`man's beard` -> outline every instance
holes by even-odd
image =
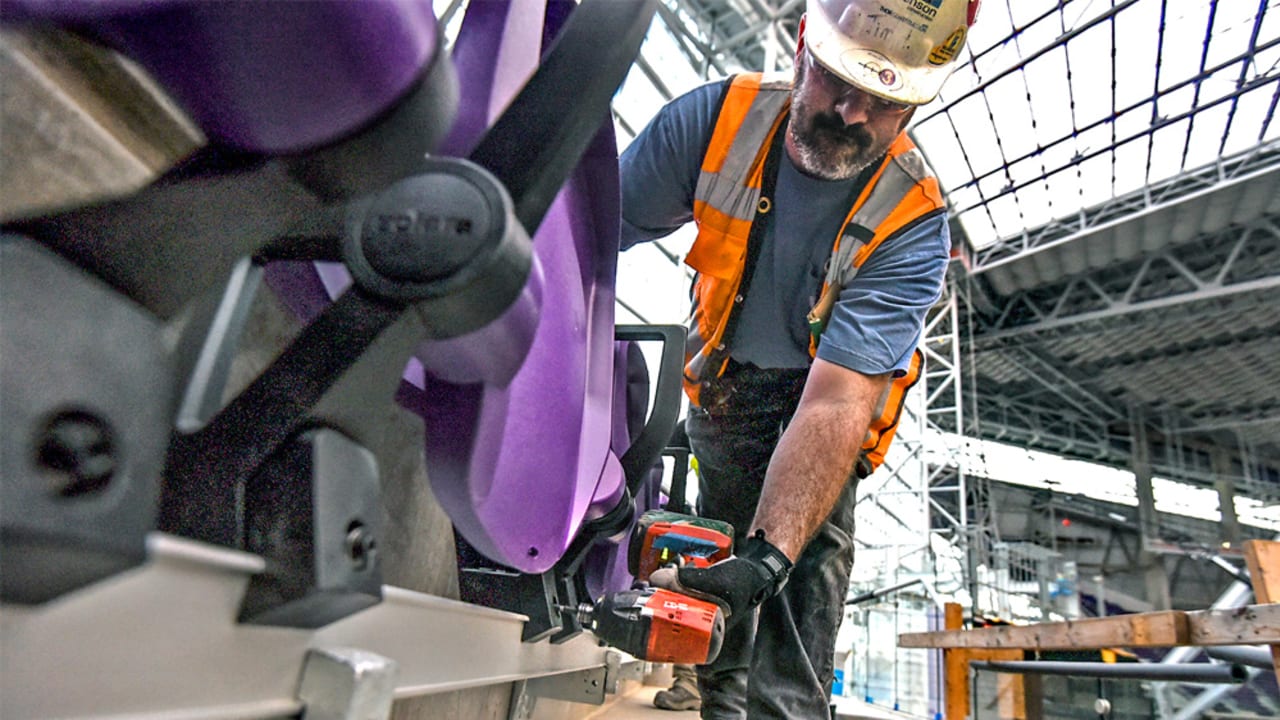
[[[798,102],[791,107],[791,122],[786,129],[791,135],[791,145],[799,156],[793,159],[804,174],[829,181],[854,178],[889,148],[883,143],[878,143],[861,123],[847,126],[837,113],[814,113]]]
[[[787,132],[791,135],[792,146],[798,156],[794,158],[800,170],[814,177],[825,180],[844,180],[854,178],[870,163],[884,153],[887,147],[877,147],[873,137],[862,124],[846,126],[836,112],[814,113],[802,104],[793,101],[792,116]]]

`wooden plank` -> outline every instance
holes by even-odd
[[[1027,720],[1024,684],[1024,676],[1019,674],[1012,674],[1002,673],[997,675],[997,694],[998,716],[1001,720]]]
[[[1244,554],[1249,569],[1256,602],[1261,603],[1273,603],[1280,602],[1280,542],[1255,540],[1245,542]],[[1279,682],[1280,680],[1280,644],[1271,644],[1273,668]]]
[[[969,661],[1021,661],[1027,659],[1025,651],[1021,649],[979,649],[968,649],[967,656]]]
[[[64,32],[30,28],[19,30],[7,28],[0,32],[0,76],[5,79],[4,93],[0,94],[0,125],[5,131],[0,151],[0,219],[6,220],[129,193],[141,187],[205,142],[201,133],[137,66],[113,52]]]
[[[1170,647],[1182,645],[1205,646],[1247,644],[1280,644],[1280,602],[1232,609],[1194,611],[1168,611],[1055,623],[919,633],[904,633],[899,636],[899,646],[906,648],[926,648],[963,649],[998,648],[1035,650],[1042,649],[1099,649],[1109,647]]]
[[[971,703],[969,680],[969,659],[965,650],[957,649],[946,649],[944,653],[944,688],[945,720],[965,720],[968,716]],[[963,607],[956,603],[945,603],[944,608],[944,622],[945,632],[963,633]]]
[[[1280,542],[1259,540],[1252,540],[1244,542],[1244,556],[1250,572],[1256,602],[1260,604],[1280,602]]]
[[[1187,613],[1189,632],[1188,645],[1203,646],[1249,644],[1280,644],[1280,604],[1254,605],[1233,609],[1195,611]]]
[[[904,633],[899,636],[899,646],[906,648],[1010,648],[1033,650],[1062,649],[1095,649],[1107,647],[1168,647],[1186,644],[1190,636],[1186,613],[1182,611],[1163,611],[1159,612],[1030,625],[982,628],[965,631],[948,630],[922,633]]]

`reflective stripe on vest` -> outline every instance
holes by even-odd
[[[756,218],[769,212],[771,199],[760,197],[767,151],[790,107],[790,77],[745,74],[734,77],[726,93],[701,168],[694,197],[694,215],[699,232],[685,262],[698,273],[694,288],[693,308],[686,348],[685,389],[692,403],[698,407],[703,386],[721,376],[728,359],[732,338],[725,339],[725,328],[744,299],[738,291],[742,283],[750,230]],[[809,312],[813,335],[809,354],[816,354],[817,342],[842,288],[855,278],[859,268],[887,237],[911,223],[944,207],[938,183],[909,137],[903,132],[891,145],[883,162],[855,200],[836,236],[818,304]],[[905,394],[919,377],[922,356],[916,351],[907,374],[893,381],[873,414],[859,465],[859,475],[878,467],[893,436]]]
[[[760,209],[765,157],[790,103],[790,80],[784,76],[737,75],[725,96],[702,165],[695,191],[694,217],[698,225],[698,236],[684,261],[699,274],[693,293],[693,310],[686,345],[685,390],[694,404],[699,405],[701,382],[720,375],[728,358],[724,335],[743,275],[751,226]]]
[[[847,216],[835,241],[818,301],[810,311],[811,355],[816,352],[817,343],[841,290],[853,280],[861,266],[887,237],[914,221],[944,207],[937,180],[925,162],[923,156],[904,132],[891,144],[885,161],[869,181]]]

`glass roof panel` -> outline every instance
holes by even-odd
[[[1175,0],[1019,0],[987,1],[971,34],[967,61],[948,83],[938,101],[918,113],[912,132],[929,155],[974,250],[989,247],[1106,201],[1280,139],[1274,118],[1280,75],[1280,22],[1273,9],[1280,1],[1182,2]]]

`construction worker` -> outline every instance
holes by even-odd
[[[699,232],[685,260],[696,272],[684,380],[691,407],[686,426],[700,468],[701,514],[733,523],[739,533],[736,556],[707,568],[668,568],[654,573],[653,583],[717,601],[729,615],[729,630],[717,661],[698,668],[702,718],[828,718],[834,642],[851,568],[855,484],[883,460],[905,392],[919,374],[918,344],[926,311],[939,298],[951,245],[938,181],[904,131],[916,107],[933,100],[959,56],[977,11],[977,0],[808,0],[797,39],[794,77],[747,75],[705,85],[667,104],[622,156],[623,248],[670,233],[692,219]]]

